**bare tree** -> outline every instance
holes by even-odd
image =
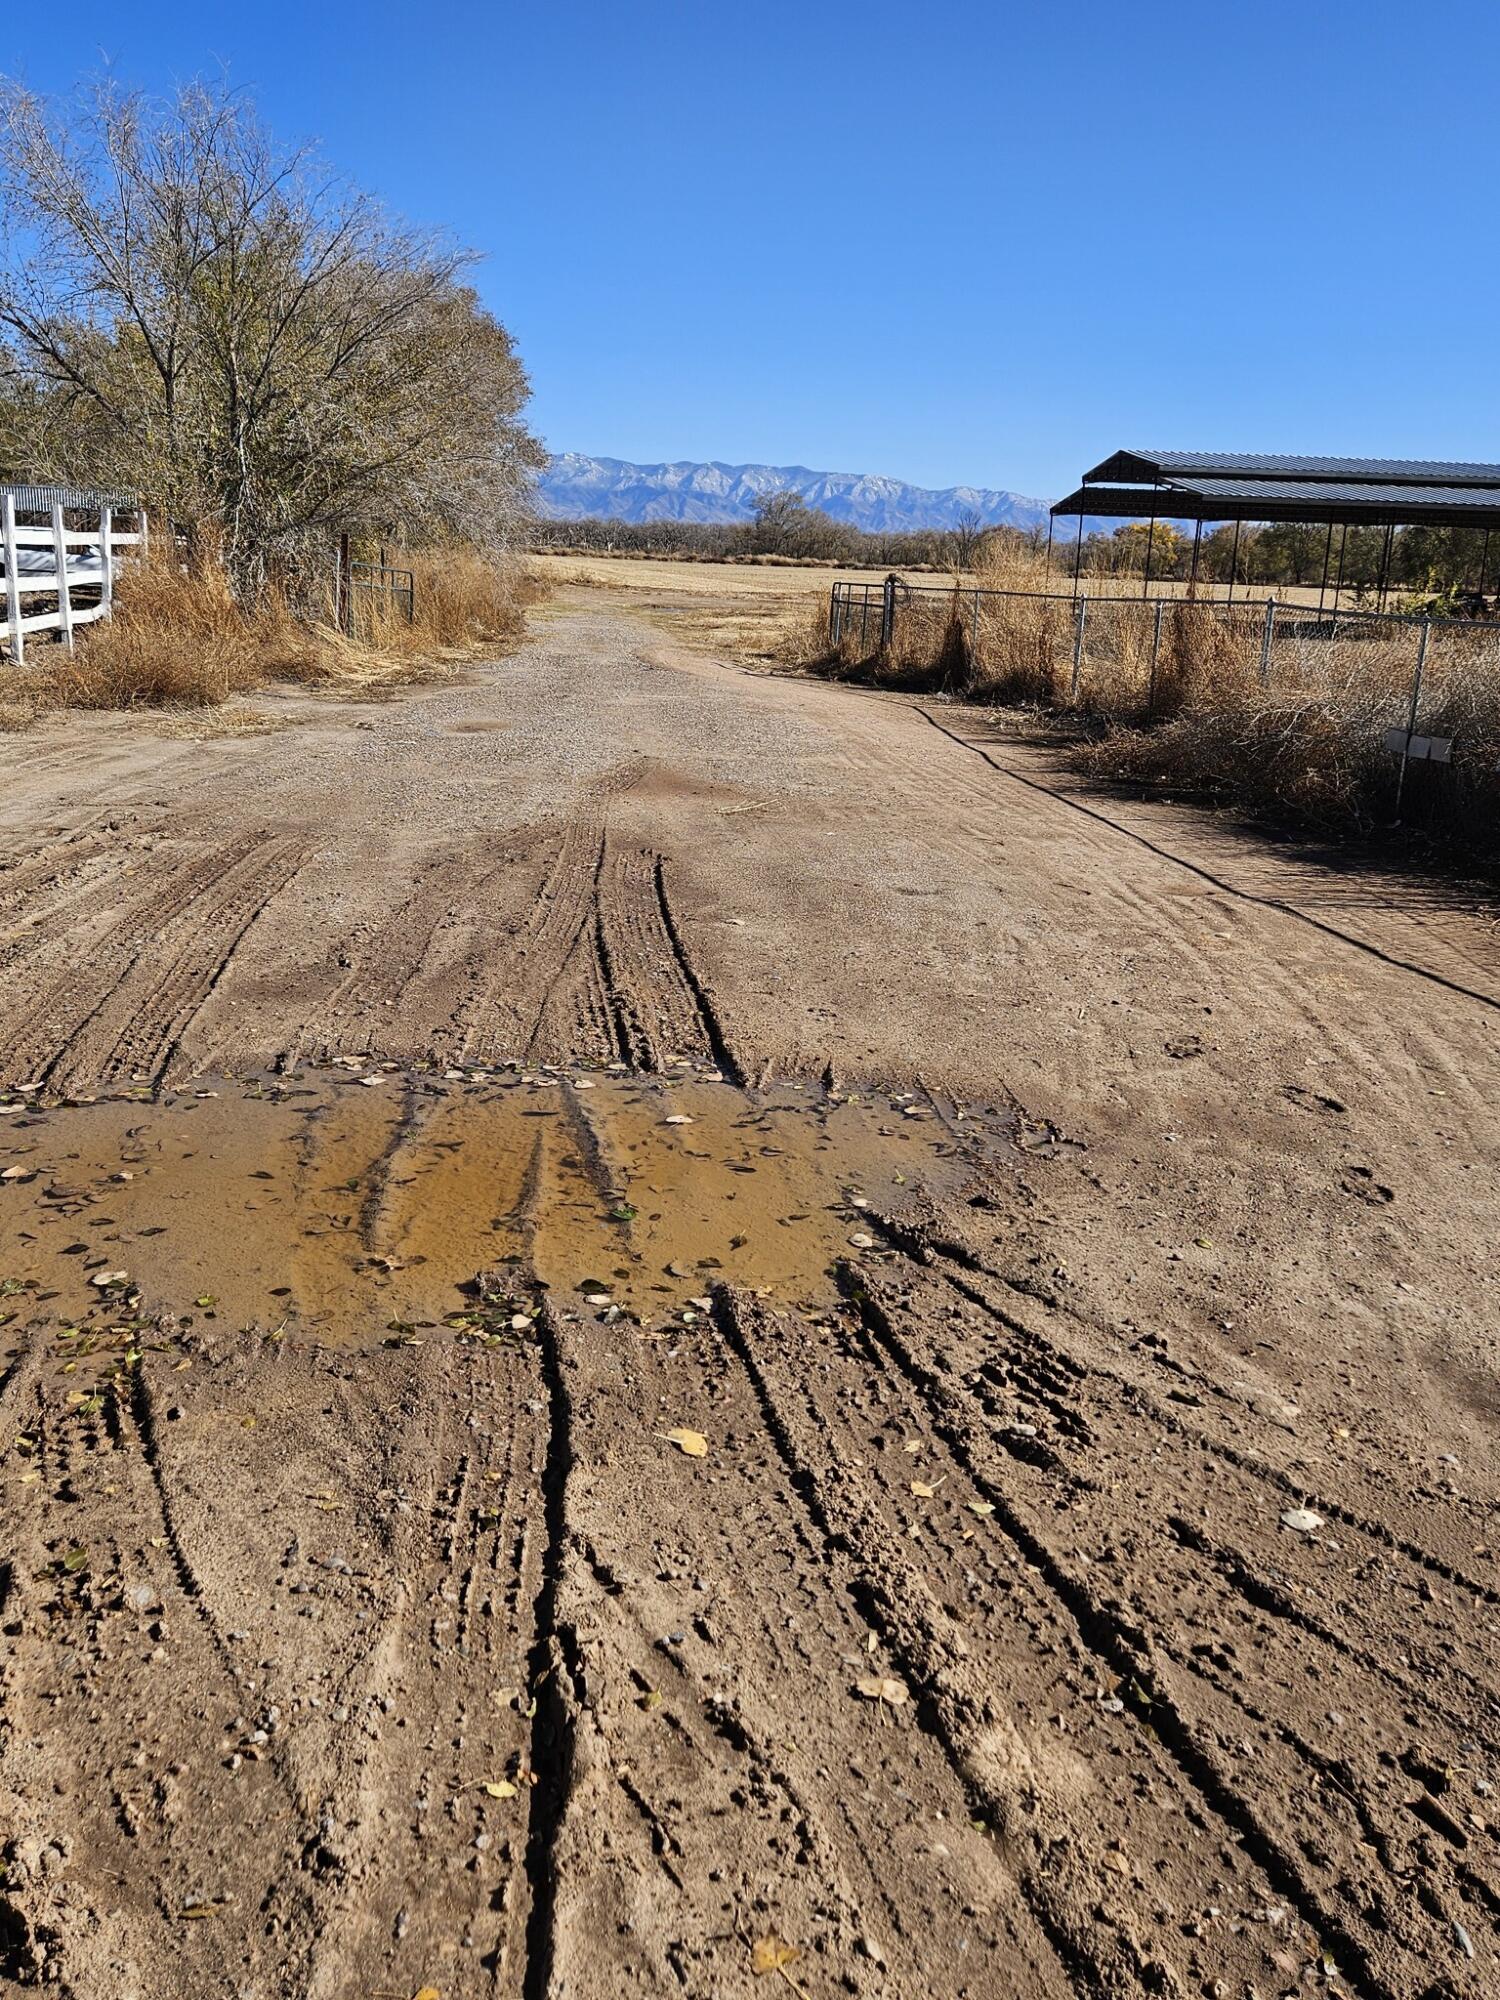
[[[953,525],[942,538],[943,560],[956,571],[970,571],[990,530],[977,510],[970,508],[960,513]]]
[[[57,112],[16,84],[0,84],[0,206],[9,232],[0,242],[0,373],[5,389],[0,451],[27,475],[130,486],[197,535],[212,529],[242,590],[325,549],[330,529],[503,539],[525,503],[529,474],[543,456],[519,419],[529,388],[509,337],[463,280],[472,257],[440,236],[394,223],[374,200],[323,169],[309,149],[279,149],[243,99],[222,85],[191,84],[165,105],[101,84]]]

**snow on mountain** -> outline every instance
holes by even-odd
[[[938,490],[920,488],[883,475],[821,472],[804,467],[685,462],[642,465],[566,452],[552,458],[537,482],[535,505],[540,516],[556,519],[610,518],[633,522],[667,519],[691,522],[737,522],[751,519],[757,502],[769,492],[790,488],[801,493],[806,503],[862,530],[892,532],[949,528],[971,510],[985,523],[1029,527],[1046,520],[1047,502],[1006,491],[959,486]]]

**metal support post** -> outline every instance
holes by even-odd
[[[1276,610],[1276,601],[1273,595],[1267,601],[1261,649],[1260,676],[1262,687],[1270,687],[1270,670]]]
[[[897,577],[892,573],[886,577],[883,588],[880,644],[883,653],[888,652],[893,644]]]
[[[1149,670],[1147,705],[1147,713],[1154,713],[1155,708],[1158,665],[1165,605],[1165,599],[1158,598],[1155,605],[1154,627]]]
[[[1395,822],[1399,825],[1402,799],[1412,737],[1416,731],[1426,655],[1431,625],[1430,619],[1424,619],[1421,626],[1409,708],[1407,728],[1399,772],[1395,806]]]
[[[1078,702],[1084,639],[1087,611],[1087,592],[1079,594],[1076,605],[1071,690],[1071,703],[1076,707]]]

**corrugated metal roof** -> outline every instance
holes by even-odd
[[[1102,480],[1145,481],[1186,477],[1236,477],[1259,480],[1278,479],[1342,483],[1377,483],[1389,485],[1500,486],[1500,463],[1348,458],[1300,455],[1121,450],[1084,475],[1085,481]]]
[[[1449,487],[1182,477],[1156,486],[1083,485],[1051,507],[1053,517],[1217,522],[1226,521],[1412,526],[1419,525],[1500,528],[1500,487]]]
[[[1500,468],[1496,468],[1496,482],[1490,485],[1413,485],[1239,478],[1174,477],[1161,494],[1165,500],[1175,493],[1190,493],[1213,499],[1290,502],[1307,501],[1324,508],[1344,504],[1381,507],[1441,508],[1468,507],[1500,509]]]
[[[49,511],[55,505],[70,508],[94,510],[104,507],[135,512],[139,504],[136,496],[117,493],[106,493],[70,487],[35,485],[0,485],[0,496],[12,499],[18,511]]]

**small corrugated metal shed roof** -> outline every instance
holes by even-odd
[[[1085,483],[1096,481],[1148,482],[1181,478],[1233,478],[1351,484],[1375,483],[1404,486],[1467,486],[1500,487],[1500,464],[1444,461],[1417,461],[1266,454],[1203,453],[1120,450],[1083,475]]]
[[[39,485],[0,485],[0,498],[10,498],[19,512],[49,511],[55,505],[70,508],[94,510],[104,507],[126,511],[135,511],[139,505],[137,496],[70,487]]]

